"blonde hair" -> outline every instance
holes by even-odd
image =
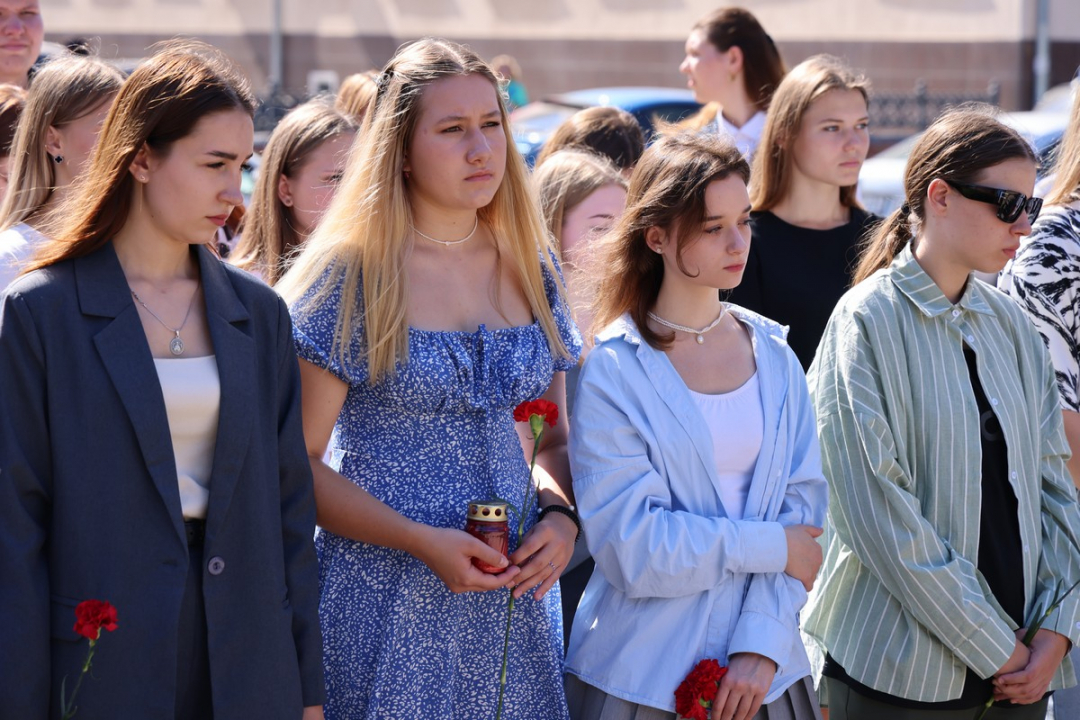
[[[1054,177],[1052,188],[1046,200],[1046,204],[1066,204],[1080,199],[1080,92],[1075,92],[1075,98],[1072,106],[1070,120],[1059,148],[1052,170]]]
[[[365,72],[352,74],[345,78],[340,87],[334,103],[336,109],[341,113],[351,116],[357,125],[361,124],[366,116],[377,92],[377,86],[375,81],[379,71],[371,70]]]
[[[275,128],[268,141],[263,154],[263,160],[250,205],[245,215],[233,263],[241,268],[258,270],[269,285],[274,286],[287,268],[290,252],[301,244],[302,240],[290,221],[290,211],[281,201],[278,191],[281,176],[291,177],[301,169],[310,154],[325,142],[343,133],[355,132],[356,125],[352,118],[334,109],[326,99],[316,99],[303,104],[290,111]]]
[[[561,254],[562,248],[562,230],[565,216],[594,192],[611,184],[627,190],[628,183],[616,166],[605,158],[584,150],[566,149],[552,154],[544,165],[534,170],[532,180],[539,197],[542,213],[549,232]]]
[[[0,231],[36,217],[48,201],[56,185],[54,160],[45,149],[47,132],[50,127],[60,128],[92,112],[117,93],[123,82],[123,76],[116,68],[97,57],[67,54],[49,62],[35,74],[10,150],[11,164],[8,189],[0,206]]]
[[[814,101],[833,90],[858,91],[869,105],[869,82],[864,76],[857,74],[840,59],[825,53],[805,60],[790,71],[774,94],[753,166],[753,184],[751,188],[751,201],[755,211],[766,211],[772,209],[790,192],[794,158],[793,145],[801,127],[804,116]],[[845,208],[861,207],[856,197],[857,184],[839,188],[839,201]]]
[[[417,122],[425,89],[444,77],[479,75],[488,80],[495,90],[508,150],[504,179],[490,204],[478,211],[479,220],[487,224],[509,252],[509,264],[554,353],[564,357],[570,356],[560,337],[545,291],[542,263],[557,278],[545,229],[529,183],[526,165],[514,148],[508,117],[495,73],[472,50],[445,40],[426,38],[401,47],[379,77],[379,88],[369,119],[365,121],[363,142],[357,144],[341,186],[319,226],[277,288],[299,318],[315,310],[340,286],[341,294],[331,351],[346,363],[351,362],[351,338],[362,338],[370,384],[395,373],[397,363],[408,360],[406,259],[410,249],[411,206],[403,171],[405,154]],[[360,304],[362,319],[354,312]]]
[[[708,135],[683,133],[663,137],[645,151],[631,178],[625,212],[613,230],[598,241],[590,263],[596,270],[587,274],[593,278],[586,294],[593,299],[593,331],[601,329],[628,312],[642,336],[650,346],[660,349],[671,346],[675,333],[660,334],[649,327],[646,315],[655,303],[664,277],[663,258],[647,246],[646,235],[651,227],[663,228],[675,237],[676,262],[683,272],[682,253],[698,236],[707,212],[705,194],[710,183],[735,175],[746,184],[750,176],[749,165],[729,139]]]

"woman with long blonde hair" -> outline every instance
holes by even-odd
[[[511,527],[523,520],[526,533],[519,547],[512,532],[509,558],[463,531],[470,501],[502,497],[520,508],[530,490],[529,470],[511,412],[520,402],[540,397],[564,405],[564,372],[574,365],[581,343],[564,300],[558,269],[522,159],[514,148],[495,73],[470,50],[445,40],[425,39],[402,47],[380,74],[378,94],[338,193],[319,227],[277,288],[291,305],[303,381],[304,427],[316,488],[328,698],[327,717],[493,717],[498,701],[502,646],[499,640],[510,588],[520,601],[513,614],[504,714],[517,718],[566,718],[561,681],[561,633],[557,577],[572,553],[578,530],[569,483],[565,414],[545,433],[537,461],[540,513],[523,518],[511,507]],[[489,575],[474,566],[474,559],[502,569]],[[330,465],[323,463],[328,443],[333,445]]]
[[[832,309],[849,286],[863,236],[878,219],[863,209],[855,197],[858,175],[869,148],[868,112],[869,82],[833,55],[817,55],[799,64],[786,76],[775,93],[762,138],[762,150],[754,157],[751,199],[754,209],[751,218],[755,241],[751,249],[743,282],[731,294],[730,300],[790,327],[789,342],[804,366],[808,369]]]
[[[51,61],[36,73],[11,146],[7,190],[0,205],[0,284],[0,291],[18,274],[20,267],[44,241],[49,232],[47,226],[49,214],[59,206],[87,164],[101,125],[124,78],[120,72],[100,58],[69,54]]]
[[[284,273],[293,255],[312,233],[331,200],[343,173],[348,153],[356,134],[356,125],[352,118],[338,111],[328,102],[316,99],[290,111],[275,128],[267,143],[251,203],[244,215],[240,238],[230,256],[230,263],[255,274],[273,287]]]

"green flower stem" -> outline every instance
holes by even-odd
[[[1080,585],[1080,579],[1069,588],[1059,594],[1040,616],[1037,617],[1030,625],[1021,642],[1026,646],[1030,647],[1037,632],[1041,629],[1043,624],[1046,620],[1060,605],[1069,594]],[[995,702],[992,696],[980,710],[975,720],[982,720]]]
[[[537,494],[533,480],[536,460],[541,439],[544,431],[543,419],[540,415],[532,414],[529,421],[534,438],[534,443],[530,467],[529,482],[525,500],[520,511],[517,532],[518,548],[524,533],[525,520],[532,509],[533,496]],[[515,598],[511,590],[508,606],[500,678],[500,684],[497,709],[496,720],[501,720],[501,716],[507,677],[508,652],[513,609],[515,604]]]
[[[70,699],[64,698],[64,692],[63,683],[61,689],[62,693],[61,702],[62,716],[62,720],[71,720],[77,711],[77,707],[74,705],[75,699],[84,678],[91,668],[92,659],[95,651],[96,640],[89,640],[89,651],[78,678],[72,693]],[[100,628],[98,633],[100,637]]]

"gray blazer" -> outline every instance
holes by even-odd
[[[78,696],[79,720],[114,718],[172,719],[175,704],[178,620],[189,562],[167,415],[151,353],[118,258],[110,242],[94,253],[31,273],[12,284],[0,299],[0,656],[0,718],[57,718],[61,679],[67,676],[69,692],[86,656],[87,643],[73,632],[75,604],[89,598],[107,600],[118,608],[119,629],[104,634],[94,658],[93,677],[85,679]],[[318,569],[312,540],[315,514],[311,474],[302,437],[299,376],[287,308],[272,290],[216,259],[205,247],[197,252],[222,391],[205,538],[204,590],[215,719],[299,718],[303,706],[322,704],[324,693],[318,605]]]

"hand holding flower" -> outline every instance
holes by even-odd
[[[1067,638],[1051,630],[1039,629],[1031,642],[1029,659],[1023,668],[1017,671],[997,675],[994,679],[994,701],[1008,700],[1021,705],[1038,702],[1046,693],[1058,667],[1069,650],[1070,644]],[[1017,638],[1021,640],[1026,633],[1026,629],[1017,630]]]
[[[532,589],[534,599],[540,600],[558,579],[561,572],[569,562],[573,553],[578,530],[574,522],[564,515],[556,513],[550,513],[524,536],[522,543],[509,559],[521,569],[521,573],[515,580],[514,598],[520,598]]]
[[[753,653],[738,653],[730,657],[727,672],[721,680],[713,705],[712,720],[750,720],[758,712],[771,685],[777,669],[776,663],[764,656]]]

